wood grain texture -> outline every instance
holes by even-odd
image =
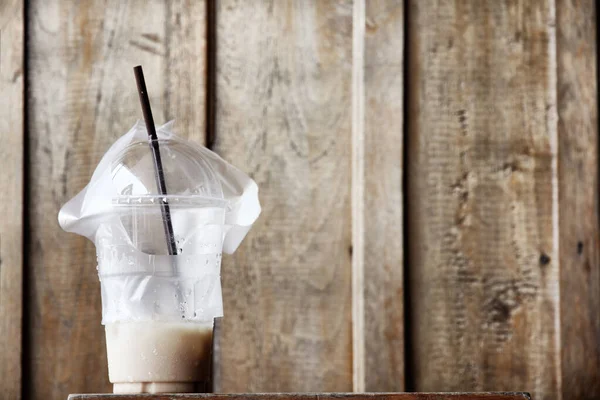
[[[227,160],[251,175],[258,183],[263,211],[249,235],[234,255],[224,257],[222,274],[225,315],[221,325],[220,365],[215,390],[224,392],[289,391],[349,391],[352,387],[351,297],[351,220],[350,216],[351,140],[352,3],[348,1],[323,2],[312,0],[302,2],[280,1],[219,1],[217,5],[217,97],[215,150]]]
[[[31,215],[28,229],[31,261],[27,295],[29,307],[27,316],[30,329],[25,336],[32,358],[27,361],[25,372],[29,382],[25,391],[27,398],[65,398],[71,392],[113,391],[108,382],[104,331],[101,325],[101,307],[94,246],[84,238],[62,232],[56,220],[59,207],[86,185],[99,160],[112,142],[127,131],[141,115],[132,67],[143,64],[156,123],[160,124],[176,114],[183,114],[183,128],[178,133],[200,139],[204,138],[204,70],[204,40],[202,24],[204,10],[199,3],[149,1],[98,1],[70,2],[37,0],[30,2],[29,47],[29,74],[30,78],[29,109],[31,175],[30,180]],[[182,69],[190,72],[189,76],[182,74]]]
[[[403,68],[404,27],[403,0],[366,0],[365,5],[364,69],[364,93],[354,93],[354,97],[364,95],[364,189],[363,228],[364,242],[364,307],[365,379],[363,391],[383,391],[392,392],[404,390],[403,230],[402,187],[403,139]]]
[[[165,81],[163,91],[165,120],[175,119],[175,128],[179,136],[188,138],[202,145],[206,144],[206,32],[206,7],[205,0],[170,0],[164,2],[166,9],[165,34],[163,69],[163,76]]]
[[[596,18],[595,1],[558,0],[557,4],[558,106],[560,208],[560,266],[561,330],[563,397],[574,400],[600,398],[600,281],[598,191],[598,124],[596,52]]]
[[[70,395],[68,400],[175,400],[179,399],[196,400],[336,400],[340,399],[357,400],[526,400],[530,399],[529,394],[525,393],[388,393],[384,394],[366,393],[320,393],[316,394],[292,393],[274,393],[272,394],[185,394],[151,395],[146,394],[138,395],[102,395],[94,394]]]
[[[425,2],[411,1],[408,17],[410,79],[408,175],[409,197],[409,252],[412,343],[411,363],[415,390],[528,390],[537,399],[561,399],[559,331],[558,215],[555,20],[554,1],[530,1],[500,2],[495,1]]]
[[[19,0],[0,2],[0,144],[0,159],[3,165],[0,177],[0,199],[2,206],[0,229],[0,386],[1,390],[0,397],[14,399],[21,399],[22,308],[23,270],[22,244],[23,232],[23,197],[24,113],[24,76],[23,72],[24,60],[24,2]]]

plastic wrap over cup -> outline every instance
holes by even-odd
[[[115,392],[194,390],[187,383],[205,379],[206,369],[197,359],[206,359],[207,340],[212,340],[213,318],[223,316],[220,278],[221,252],[231,253],[236,249],[260,213],[257,185],[250,178],[209,150],[172,135],[170,123],[157,129],[167,192],[166,197],[157,192],[153,157],[145,127],[138,122],[129,132],[117,140],[106,153],[95,170],[89,184],[60,210],[59,223],[64,230],[88,237],[96,246],[102,295],[102,323],[106,326],[110,381],[115,383]],[[169,255],[161,208],[164,203],[169,205],[177,255]]]
[[[222,316],[222,301],[220,279],[221,254],[223,242],[223,222],[225,210],[216,206],[212,207],[195,208],[188,206],[171,206],[171,213],[178,251],[178,255],[167,255],[160,209],[156,207],[139,205],[134,207],[125,207],[122,214],[111,223],[102,224],[95,235],[98,261],[98,271],[101,282],[103,324],[125,321],[211,321],[215,317]],[[184,237],[176,232],[187,232]]]

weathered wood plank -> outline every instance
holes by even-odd
[[[352,387],[351,295],[351,220],[350,216],[351,140],[352,3],[348,1],[326,2],[312,0],[302,2],[280,1],[219,1],[217,5],[217,98],[215,151],[252,176],[259,184],[263,213],[242,245],[232,257],[224,257],[222,274],[225,314],[222,323],[219,382],[215,382],[216,391],[349,391]]]
[[[0,387],[2,391],[1,397],[13,399],[21,399],[22,308],[23,268],[22,246],[23,230],[23,199],[24,113],[24,75],[23,71],[24,59],[24,3],[20,0],[0,2],[0,144],[0,156],[3,166],[0,176],[0,200],[2,204],[2,214],[0,226]]]
[[[96,264],[94,246],[85,239],[62,232],[56,223],[57,209],[87,183],[97,163],[110,144],[129,129],[135,120],[141,117],[132,67],[141,63],[144,67],[156,122],[160,124],[176,114],[183,114],[182,134],[200,139],[204,137],[203,31],[204,9],[200,3],[145,1],[124,2],[112,1],[61,2],[36,0],[30,3],[29,70],[31,85],[29,101],[31,156],[30,281],[28,285],[28,318],[30,330],[25,338],[33,359],[27,360],[26,371],[30,384],[25,388],[28,398],[65,398],[69,392],[112,391],[108,382],[104,333],[100,324],[101,314],[99,283],[94,268]]]
[[[563,397],[574,400],[600,398],[600,280],[598,190],[598,125],[596,51],[596,13],[594,1],[579,1],[561,0],[557,2],[558,116],[559,155],[560,263],[561,332]]]
[[[538,399],[560,398],[558,226],[555,13],[553,1],[501,2],[491,1],[429,2],[411,1],[408,19],[410,82],[408,175],[409,195],[409,250],[412,345],[412,363],[415,390],[528,390]]]
[[[403,142],[403,71],[404,24],[403,0],[367,0],[365,4],[364,71],[364,93],[354,93],[354,97],[364,95],[364,206],[362,210],[364,243],[364,307],[365,381],[362,391],[385,391],[392,392],[404,390],[403,232],[402,186]]]
[[[204,145],[206,140],[206,19],[206,7],[205,0],[197,1],[181,0],[173,1],[165,1],[166,12],[165,33],[166,40],[164,46],[165,55],[163,63],[163,75],[165,80],[164,97],[165,120],[175,119],[175,127],[178,135]]]
[[[530,399],[529,394],[525,393],[388,393],[384,394],[364,393],[324,393],[314,394],[292,393],[283,394],[279,393],[271,394],[181,394],[159,395],[103,395],[93,394],[73,395],[69,396],[69,400],[101,400],[105,399],[118,400],[170,400],[174,399],[203,400],[336,400],[340,399],[357,400],[526,400]]]

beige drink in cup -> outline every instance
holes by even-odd
[[[109,375],[110,380],[113,384],[115,393],[191,392],[204,391],[206,385],[210,380],[211,354],[213,324],[137,322],[106,324],[106,334]]]

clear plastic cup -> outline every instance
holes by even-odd
[[[113,198],[113,211],[110,217],[105,216],[95,235],[99,277],[101,281],[103,320],[106,334],[109,376],[116,393],[163,392],[189,392],[203,390],[210,377],[213,318],[222,315],[220,276],[221,254],[223,245],[226,204],[216,184],[211,188],[207,183],[213,182],[206,166],[198,165],[198,158],[189,153],[189,149],[178,142],[163,141],[161,149],[169,193],[166,197],[152,192],[156,189],[147,144],[142,143],[128,147],[113,164],[113,178],[126,184],[120,195]],[[169,255],[161,206],[168,202],[178,255]]]
[[[105,326],[110,380],[118,393],[203,391],[210,377],[213,320],[223,315],[220,279],[221,252],[233,253],[260,213],[257,186],[249,177],[207,149],[176,137],[171,131],[171,123],[158,128],[157,132],[167,194],[163,195],[157,191],[155,165],[148,143],[148,136],[143,124],[137,123],[131,130],[116,141],[102,158],[86,188],[61,208],[58,222],[67,231],[88,237],[96,246],[102,297],[102,322]],[[170,215],[171,227],[165,223]]]
[[[214,316],[222,313],[220,271],[223,234],[223,210],[218,207],[192,207],[171,201],[171,215],[175,232],[188,232],[186,237],[176,237],[178,255],[165,255],[166,249],[160,210],[152,204],[125,204],[113,223],[102,225],[96,236],[99,275],[101,283],[103,317],[106,333],[109,376],[116,393],[200,391],[209,382],[213,323]]]

